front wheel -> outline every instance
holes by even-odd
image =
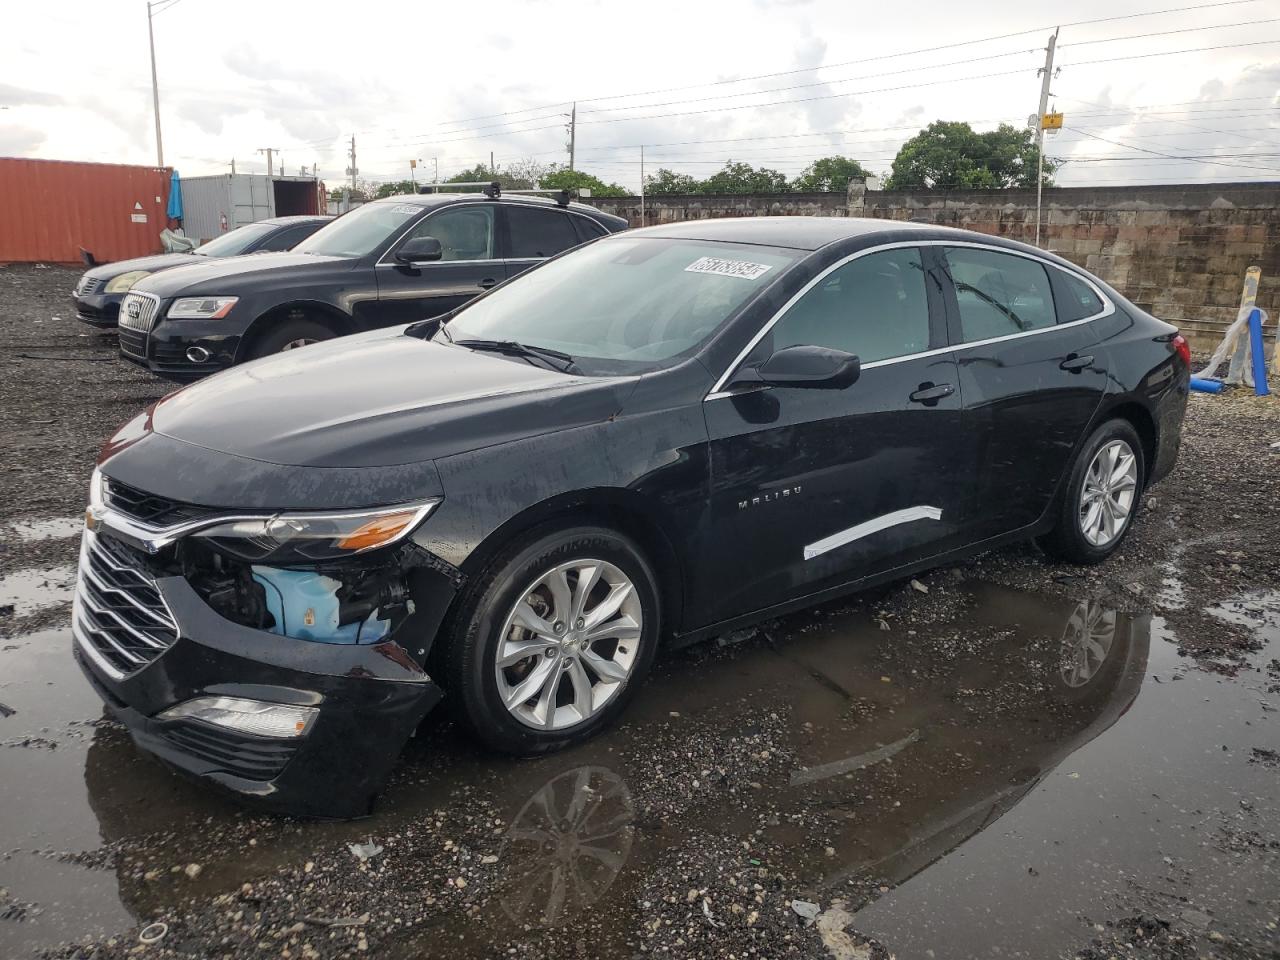
[[[313,320],[300,318],[287,320],[267,332],[253,343],[250,353],[250,358],[255,359],[334,338],[335,334],[329,327]]]
[[[1127,533],[1140,505],[1144,472],[1143,448],[1136,431],[1126,420],[1114,419],[1104,423],[1096,429],[1082,448],[1075,462],[1057,507],[1056,526],[1037,542],[1050,556],[1080,564],[1096,564],[1114,553]]]
[[[496,749],[522,756],[558,749],[591,737],[618,716],[635,691],[656,654],[660,612],[655,577],[641,551],[626,537],[606,528],[580,527],[534,536],[508,549],[464,598],[443,654],[447,690],[457,699],[463,721],[477,738]]]

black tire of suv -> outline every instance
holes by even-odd
[[[1110,557],[1124,541],[1140,509],[1145,473],[1144,450],[1138,434],[1128,421],[1116,418],[1105,422],[1096,429],[1082,447],[1054,507],[1056,514],[1055,527],[1036,541],[1040,548],[1052,558],[1082,565],[1096,564]],[[1099,450],[1113,440],[1122,440],[1129,446],[1137,461],[1138,483],[1130,510],[1120,534],[1103,547],[1092,544],[1084,537],[1079,514],[1079,504],[1087,470]]]
[[[290,344],[298,340],[321,341],[335,338],[335,333],[331,328],[314,320],[304,319],[290,319],[266,332],[252,343],[249,352],[249,359],[256,359],[282,352]]]
[[[492,561],[484,574],[468,585],[443,640],[445,645],[436,662],[442,669],[447,697],[454,701],[454,713],[473,737],[494,750],[520,756],[532,756],[555,751],[589,739],[611,724],[634,696],[654,660],[660,634],[660,607],[655,575],[640,549],[628,537],[605,527],[575,527],[556,530],[536,530],[514,542]],[[643,622],[633,667],[623,686],[601,710],[586,720],[561,730],[536,730],[511,715],[500,698],[495,671],[499,635],[506,617],[524,591],[541,574],[561,564],[588,557],[616,565],[632,582],[640,599]]]

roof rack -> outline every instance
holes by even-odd
[[[483,194],[493,199],[499,198],[504,192],[500,182],[496,181],[440,182],[419,185],[418,192],[422,194],[441,192],[442,187],[452,190],[465,187],[481,187]],[[538,195],[551,197],[558,205],[566,206],[576,197],[591,197],[590,189],[508,189],[505,193],[515,195]]]

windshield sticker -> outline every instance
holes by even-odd
[[[709,256],[700,258],[685,268],[685,272],[703,273],[734,277],[749,280],[756,279],[772,268],[768,265],[745,261],[725,259]]]
[[[411,215],[419,212],[421,208],[415,205],[409,204],[397,204],[391,208],[393,213]]]

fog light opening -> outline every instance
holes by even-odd
[[[197,720],[251,735],[282,739],[306,737],[319,713],[316,707],[280,704],[233,697],[201,697],[184,702],[159,713],[159,720]]]
[[[186,354],[187,359],[194,363],[203,363],[209,360],[211,353],[208,349],[200,346],[193,346],[187,349]]]

